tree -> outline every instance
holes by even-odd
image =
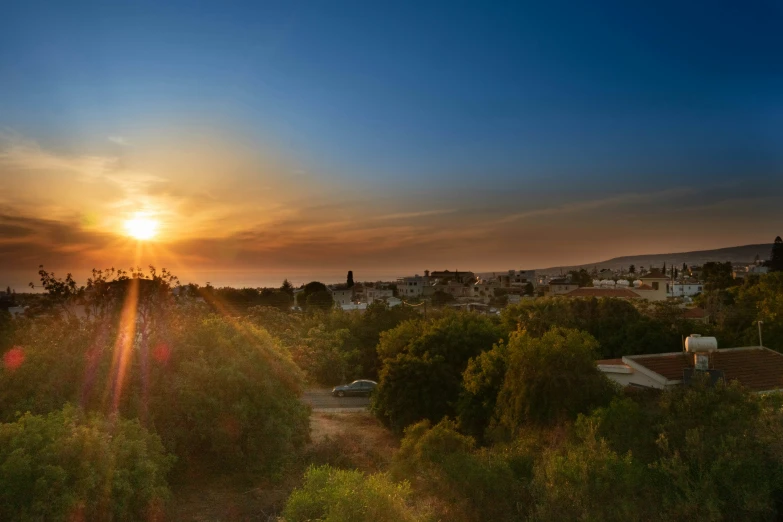
[[[165,513],[164,505],[170,494],[165,478],[174,463],[174,458],[166,454],[158,436],[150,433],[135,420],[105,417],[95,413],[87,414],[71,405],[43,416],[27,413],[12,423],[0,425],[0,520],[162,520]]]
[[[407,425],[423,419],[439,422],[444,416],[454,415],[456,402],[460,394],[462,375],[471,358],[488,349],[502,337],[502,331],[489,317],[468,313],[451,312],[429,324],[417,321],[404,323],[383,335],[379,347],[379,353],[397,356],[384,359],[379,375],[379,383],[375,391],[372,408],[377,417],[400,434]],[[405,333],[397,336],[398,329]]]
[[[576,418],[577,414],[586,412],[609,401],[614,393],[614,388],[604,375],[597,369],[595,362],[598,358],[598,343],[590,334],[573,329],[553,328],[540,338],[535,338],[524,331],[518,331],[511,336],[508,347],[509,353],[508,368],[497,400],[496,417],[499,425],[513,435],[525,424],[548,424],[562,420]]]
[[[684,273],[688,272],[688,267],[687,263],[684,262],[682,266],[682,272]]]
[[[665,275],[666,273],[666,264],[664,261],[662,268],[661,273]]]
[[[633,264],[631,264],[628,271],[629,273],[634,274],[636,271],[635,265]]]
[[[319,310],[324,311],[332,309],[334,306],[334,301],[331,293],[327,290],[323,290],[312,293],[306,298],[306,309],[311,311],[314,310]]]
[[[525,295],[530,295],[532,296],[535,290],[533,284],[529,282],[524,286],[524,291]]]
[[[769,270],[772,272],[778,272],[783,271],[783,239],[779,236],[777,236],[774,241],[769,262]]]
[[[315,281],[309,283],[304,286],[301,292],[296,295],[296,301],[297,305],[303,309],[306,309],[307,305],[307,301],[311,294],[318,292],[328,292],[327,287],[322,283]]]
[[[532,520],[582,520],[623,522],[629,520],[655,520],[660,518],[650,475],[644,465],[634,461],[631,454],[619,454],[609,448],[605,440],[598,438],[595,432],[591,432],[582,441],[567,444],[563,449],[557,449],[546,452],[536,466],[533,487],[535,503]]]
[[[677,278],[679,273],[677,268],[675,267],[673,267],[673,276],[675,280]]]
[[[347,281],[346,285],[349,289],[350,288],[354,286],[354,283],[353,272],[349,270],[348,273],[347,277]]]
[[[569,274],[571,278],[571,281],[577,284],[581,287],[588,286],[592,286],[592,279],[589,273],[585,269],[581,269],[578,271],[570,271]]]
[[[293,286],[287,278],[283,280],[280,290],[283,292],[287,294],[293,298],[294,294],[294,290]]]
[[[458,520],[467,522],[493,520],[524,520],[524,505],[519,505],[525,494],[525,485],[521,478],[511,464],[508,452],[496,452],[477,450],[475,440],[458,432],[456,424],[447,418],[432,427],[430,421],[423,421],[407,428],[399,452],[395,455],[391,469],[392,477],[402,480],[411,480],[415,491],[425,498],[436,498],[447,503],[446,513],[437,513],[432,520]]]
[[[704,280],[704,284],[705,290],[710,291],[724,290],[735,284],[732,274],[732,267],[731,262],[720,263],[718,262],[706,262],[702,268],[702,276]]]
[[[6,294],[10,296],[12,292],[11,293],[11,289],[9,285],[6,290]]]
[[[445,292],[441,290],[437,290],[433,295],[431,299],[431,302],[434,307],[441,307],[451,303],[455,302],[456,300],[452,294]]]

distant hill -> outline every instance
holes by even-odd
[[[689,265],[701,265],[706,262],[730,262],[740,264],[749,264],[753,262],[757,254],[763,259],[768,259],[773,244],[769,244],[756,244],[709,250],[674,253],[652,254],[618,257],[603,261],[579,265],[554,267],[537,269],[538,273],[550,274],[566,272],[583,268],[589,270],[595,267],[600,270],[605,268],[614,269],[628,268],[632,263],[638,269],[641,265],[647,268],[652,267],[660,268],[665,261],[668,267],[673,265],[678,267],[685,263]]]

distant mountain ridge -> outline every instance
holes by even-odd
[[[763,260],[768,259],[772,248],[772,243],[764,243],[707,250],[675,253],[651,254],[618,257],[603,261],[578,265],[560,266],[538,269],[537,272],[544,274],[550,274],[582,269],[591,270],[594,266],[598,269],[617,269],[628,268],[632,263],[638,270],[641,265],[647,268],[652,266],[660,268],[665,261],[667,267],[675,266],[680,267],[684,263],[691,265],[700,265],[707,262],[753,263],[757,254]]]

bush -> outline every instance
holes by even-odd
[[[448,508],[441,514],[443,519],[472,520],[508,520],[522,517],[527,507],[526,477],[515,474],[516,467],[511,464],[516,456],[509,452],[486,450],[475,450],[475,440],[457,432],[455,423],[447,419],[432,427],[427,420],[408,427],[399,452],[394,460],[392,471],[394,478],[415,477],[413,484],[417,492],[434,496],[446,502]]]
[[[697,520],[762,520],[772,518],[775,511],[774,495],[781,490],[780,462],[771,451],[765,431],[759,398],[743,389],[737,383],[712,385],[698,381],[689,388],[668,391],[661,397],[662,422],[658,442],[660,458],[652,467],[662,475],[664,490],[663,504],[673,518]]]
[[[367,475],[356,471],[336,470],[328,466],[310,467],[305,476],[303,486],[292,493],[288,500],[283,514],[286,521],[293,522],[319,521],[332,522],[363,522],[369,520],[381,522],[413,521],[417,519],[407,502],[410,495],[410,489],[407,483],[395,484],[384,474]]]
[[[593,431],[580,443],[567,445],[563,450],[553,450],[546,453],[536,468],[533,488],[536,504],[531,519],[540,521],[563,520],[605,521],[653,520],[661,518],[656,512],[658,504],[653,501],[650,489],[646,487],[649,477],[646,473],[646,467],[635,462],[630,455],[621,456],[611,450],[604,440],[597,439]]]
[[[0,424],[0,520],[160,520],[163,516],[163,505],[170,494],[165,479],[174,459],[166,454],[159,438],[143,429],[136,420],[108,419],[97,414],[85,414],[77,408],[68,406],[46,416],[26,414],[13,423]]]
[[[196,317],[182,323],[171,334],[171,352],[165,361],[155,363],[152,377],[153,383],[150,398],[150,419],[168,447],[184,458],[208,458],[223,466],[273,475],[309,438],[309,408],[299,401],[303,383],[301,373],[292,361],[289,354],[265,331],[245,321],[237,323],[220,316]]]

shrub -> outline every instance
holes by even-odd
[[[86,414],[74,407],[68,406],[46,416],[26,414],[13,423],[0,424],[0,520],[147,520],[162,519],[163,505],[169,494],[165,477],[173,463],[173,457],[167,456],[159,438],[143,429],[136,420],[108,419],[97,414]]]
[[[237,323],[220,316],[195,317],[179,325],[172,335],[170,356],[164,361],[155,363],[150,401],[151,419],[166,445],[184,458],[208,458],[225,467],[238,467],[252,472],[275,473],[309,438],[309,408],[299,401],[303,378],[286,351],[264,331],[245,321]]]
[[[475,450],[474,438],[457,433],[455,422],[445,419],[432,428],[427,420],[408,427],[399,452],[393,461],[392,472],[394,477],[415,477],[414,484],[416,491],[439,498],[445,502],[449,508],[442,516],[448,519],[471,520],[507,520],[521,517],[527,507],[526,477],[519,476],[511,462],[516,458],[511,452],[484,450]]]
[[[417,519],[407,502],[410,495],[410,486],[406,483],[395,484],[384,474],[366,475],[358,471],[336,470],[328,466],[310,468],[305,475],[303,486],[292,493],[288,500],[283,514],[286,521],[293,522],[319,521],[332,522],[363,522],[369,520],[381,522],[412,521]]]
[[[653,520],[661,518],[656,512],[657,503],[652,501],[650,489],[646,487],[647,476],[645,466],[635,462],[630,455],[621,456],[611,450],[604,440],[595,437],[595,432],[590,432],[586,439],[578,443],[567,445],[563,450],[549,450],[536,467],[533,489],[536,502],[531,519],[540,521],[563,520],[608,521]]]

